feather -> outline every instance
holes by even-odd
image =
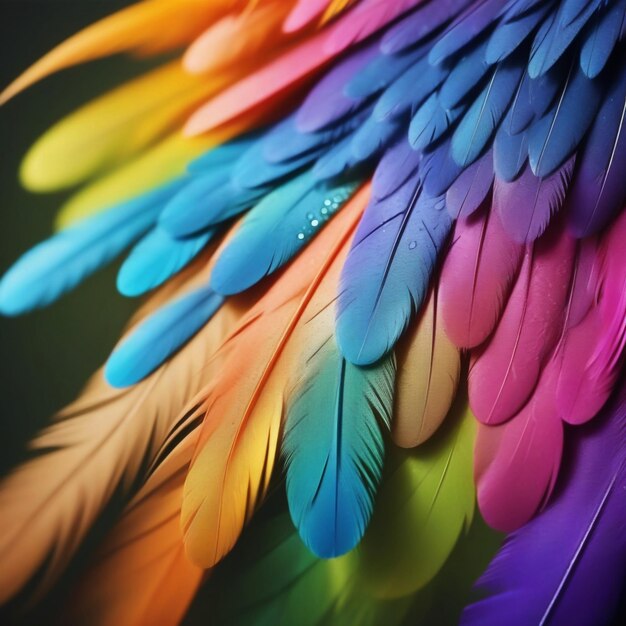
[[[455,109],[448,109],[444,108],[436,94],[432,94],[422,105],[413,116],[409,128],[409,141],[414,150],[422,150],[427,148],[441,138],[464,112],[465,108],[462,106]]]
[[[551,174],[567,160],[576,149],[593,121],[601,101],[601,88],[597,80],[589,80],[578,67],[573,64],[557,101],[548,113],[532,126],[529,132],[529,162],[535,176],[545,177]]]
[[[571,432],[570,446],[566,450],[567,466],[553,499],[544,512],[508,538],[502,548],[478,583],[479,588],[489,594],[465,609],[461,622],[465,626],[476,624],[483,626],[499,625],[505,622],[514,626],[533,624],[575,624],[585,626],[611,623],[619,605],[625,580],[626,536],[623,532],[623,522],[626,516],[626,501],[622,495],[626,483],[626,457],[624,443],[626,409],[623,385],[596,424]]]
[[[441,195],[445,194],[453,183],[457,180],[461,173],[466,169],[456,163],[451,154],[450,138],[439,145],[435,147],[431,147],[431,151],[424,154],[421,164],[420,171],[425,191],[431,195]]]
[[[332,319],[329,337],[318,336],[314,350],[307,353],[302,380],[288,401],[283,450],[285,459],[287,497],[292,518],[305,544],[318,556],[328,558],[342,555],[356,546],[363,536],[373,509],[373,502],[383,466],[384,441],[379,420],[386,430],[390,426],[395,364],[391,356],[371,368],[363,369],[348,363],[339,353],[332,339]]]
[[[63,623],[88,623],[94,626],[114,626],[120,624],[175,626],[182,620],[202,580],[204,572],[189,562],[185,557],[179,521],[180,507],[184,478],[192,454],[196,436],[193,424],[184,419],[177,423],[162,444],[147,480],[126,507],[120,519],[108,533],[75,587],[63,611]]]
[[[536,83],[548,82],[552,76],[552,74],[545,75],[543,78],[532,81],[525,71],[521,80],[504,122],[500,128],[511,135],[516,135],[527,129],[537,114],[536,110],[538,98],[532,98],[531,88],[537,91]],[[549,107],[551,102],[544,106]],[[552,90],[548,89],[548,93]]]
[[[266,196],[244,219],[240,228],[218,258],[211,277],[211,288],[223,295],[229,295],[243,291],[281,267],[310,242],[325,224],[351,196],[356,188],[356,183],[341,183],[331,186],[316,182],[311,173],[307,172]]]
[[[439,65],[461,50],[473,41],[487,29],[497,17],[502,6],[501,0],[481,0],[471,4],[466,11],[457,18],[432,48],[429,54],[429,62],[434,65]]]
[[[522,75],[523,67],[519,60],[512,57],[497,65],[488,83],[461,120],[452,137],[451,148],[452,157],[461,166],[466,167],[477,159],[496,130],[514,95]]]
[[[451,218],[467,218],[477,210],[489,196],[492,189],[494,176],[493,165],[493,156],[490,150],[482,157],[464,170],[461,174],[449,187],[446,194],[446,205]]]
[[[16,315],[50,304],[116,256],[131,243],[149,229],[154,222],[162,204],[179,188],[179,183],[173,183],[133,199],[76,225],[37,245],[21,257],[7,272],[0,283],[0,309],[4,315]]]
[[[441,308],[437,287],[433,288],[417,322],[399,343],[396,352],[399,366],[396,381],[392,427],[392,438],[397,445],[407,448],[421,444],[433,435],[448,413],[455,398],[460,375],[460,355],[458,350],[446,335],[441,322]]]
[[[291,33],[298,31],[308,25],[315,20],[319,19],[329,4],[331,0],[298,0],[291,9],[287,17],[284,22],[283,27],[284,32]]]
[[[124,387],[133,385],[149,375],[177,351],[207,323],[224,302],[224,298],[205,286],[191,292],[161,308],[132,331],[113,352],[106,365],[105,376],[109,384],[115,387]]]
[[[101,372],[97,374],[79,399],[60,413],[53,424],[30,444],[36,456],[6,477],[0,486],[0,502],[2,506],[0,552],[5,567],[0,569],[0,601],[4,602],[16,593],[36,574],[29,591],[38,596],[49,588],[63,571],[95,521],[115,494],[126,498],[133,487],[145,474],[145,464],[153,460],[171,427],[191,397],[209,381],[220,364],[216,359],[207,364],[207,357],[217,349],[225,333],[241,315],[241,302],[227,304],[190,343],[149,378],[128,389],[113,389],[106,383]],[[161,303],[163,295],[158,292],[139,315],[139,320]],[[182,274],[175,279],[177,285],[164,288],[164,294],[175,292],[187,283],[186,275]],[[203,278],[201,274],[191,282]]]
[[[172,239],[166,231],[157,226],[141,239],[134,247],[120,268],[117,278],[117,289],[125,296],[138,296],[162,284],[187,265],[201,252],[214,232],[208,232],[189,239],[179,240]]]
[[[391,147],[386,150],[379,161],[372,179],[372,185],[373,197],[377,199],[385,199],[392,195],[406,182],[417,174],[421,159],[421,154],[413,150],[405,137],[401,136]]]
[[[506,183],[510,183],[519,177],[527,162],[528,154],[528,134],[525,130],[517,134],[511,134],[507,129],[507,119],[498,130],[494,143],[493,152],[493,166],[498,180]]]
[[[503,229],[500,219],[496,212],[490,211],[483,215],[474,215],[467,219],[459,219],[456,224],[451,246],[444,262],[439,283],[439,293],[443,326],[447,335],[459,348],[471,348],[479,345],[489,337],[498,324],[522,262],[523,247],[510,241]]]
[[[463,401],[459,401],[438,432],[421,447],[413,451],[394,450],[389,469],[384,475],[374,515],[359,554],[361,574],[377,596],[391,598],[409,594],[423,587],[436,575],[447,559],[462,532],[468,529],[474,514],[475,499],[471,468],[475,427],[473,418]]]
[[[340,177],[346,178],[349,174],[351,170],[355,169],[359,161],[353,157],[351,147],[351,136],[339,142],[318,158],[312,170],[313,177],[319,181],[327,181],[332,182],[332,179],[336,179]]]
[[[584,2],[578,11],[570,11],[572,5],[581,0],[563,0],[558,6],[552,19],[546,21],[543,28],[539,30],[533,42],[528,67],[529,75],[533,78],[540,76],[553,67],[569,47],[585,26],[598,7],[602,0],[592,0]]]
[[[350,147],[353,158],[359,162],[365,161],[378,154],[389,146],[399,133],[401,126],[396,120],[377,121],[373,116],[369,116],[356,132],[351,136]]]
[[[626,73],[623,69],[612,83],[580,155],[568,197],[566,201],[570,228],[576,236],[583,237],[597,232],[609,222],[611,218],[621,210],[626,202],[626,181],[623,175],[626,165]]]
[[[505,231],[513,240],[519,243],[529,243],[540,237],[548,226],[550,222],[562,207],[573,172],[575,157],[571,157],[561,168],[546,178],[541,178],[534,175],[530,167],[526,165],[521,175],[512,182],[507,182],[497,179],[494,185],[493,200],[493,208],[498,212]]]
[[[616,0],[596,13],[592,27],[585,39],[580,52],[580,65],[585,75],[591,78],[597,77],[604,68],[617,44],[626,19],[626,0]]]
[[[475,415],[482,422],[489,425],[502,423],[519,411],[526,402],[538,380],[539,374],[559,337],[559,333],[562,323],[575,252],[575,241],[557,224],[527,252],[518,278],[497,328],[489,342],[474,353],[469,375],[469,390],[470,404]]]
[[[194,563],[207,568],[217,562],[231,549],[254,510],[262,500],[267,489],[276,455],[282,418],[284,390],[287,378],[295,372],[287,347],[297,328],[301,328],[307,308],[333,262],[348,240],[367,200],[368,190],[364,189],[355,196],[333,221],[254,306],[224,344],[220,374],[199,398],[197,413],[204,417],[198,444],[186,482],[182,510],[182,520],[187,554]],[[294,340],[293,344],[299,355],[302,345]]]
[[[382,37],[381,50],[386,55],[395,54],[415,45],[430,37],[443,27],[451,19],[473,0],[439,0],[435,2],[431,1],[424,2],[414,11],[389,28]]]
[[[153,54],[168,51],[179,47],[195,37],[221,12],[225,10],[229,0],[218,0],[208,11],[205,2],[197,0],[182,0],[175,4],[167,0],[152,0],[128,7],[92,25],[60,44],[37,62],[7,87],[0,95],[0,105],[31,85],[51,74],[68,67],[121,52],[132,51],[144,51]]]
[[[442,197],[433,198],[424,193],[420,183],[409,180],[390,196],[381,200],[374,199],[368,207],[360,224],[343,271],[338,303],[337,324],[337,339],[342,353],[350,362],[360,365],[373,363],[391,350],[408,325],[411,318],[420,308],[427,291],[430,279],[440,251],[446,240],[452,224]]]
[[[296,126],[299,132],[308,133],[318,131],[353,113],[359,108],[363,106],[363,101],[346,95],[345,87],[353,77],[359,73],[378,53],[378,43],[375,42],[357,50],[343,59],[329,71],[324,76],[308,93],[304,101],[298,109],[295,120]]]
[[[511,532],[527,523],[548,500],[556,482],[560,465],[563,446],[563,427],[556,404],[556,390],[558,371],[551,363],[543,371],[531,398],[521,411],[505,423],[494,426],[479,425],[476,442],[474,458],[479,509],[486,522],[493,528],[506,532]]]

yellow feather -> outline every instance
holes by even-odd
[[[431,292],[418,320],[397,347],[398,371],[396,378],[396,389],[392,436],[395,443],[402,447],[414,447],[424,442],[435,432],[446,416],[455,398],[460,374],[460,352],[444,332],[440,317],[436,287]]]
[[[275,460],[283,413],[284,394],[289,378],[299,372],[293,352],[286,349],[298,326],[309,320],[306,313],[313,297],[336,258],[345,245],[367,202],[367,190],[362,190],[287,269],[263,298],[245,317],[224,346],[226,353],[220,375],[213,383],[197,413],[205,415],[197,451],[186,482],[182,512],[182,521],[187,552],[192,561],[203,567],[211,567],[228,553],[235,543],[243,528],[266,493]],[[303,346],[295,337],[291,344],[299,355]]]

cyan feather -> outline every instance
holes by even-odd
[[[357,545],[364,533],[373,509],[373,500],[381,475],[384,451],[384,444],[381,425],[388,430],[391,417],[395,365],[392,355],[372,368],[359,368],[346,361],[339,353],[331,336],[324,345],[308,358],[303,381],[288,403],[283,449],[286,465],[286,486],[290,513],[304,543],[318,556],[329,558],[344,554]]]
[[[486,86],[459,123],[452,137],[451,152],[453,158],[460,165],[465,167],[475,161],[483,150],[493,135],[506,111],[516,91],[524,69],[522,62],[519,58],[510,57],[502,63],[498,64]]]
[[[134,247],[122,265],[117,276],[117,289],[124,295],[131,297],[141,295],[163,283],[193,260],[200,253],[215,231],[210,231],[189,239],[174,239],[163,229],[157,226],[142,238]]]
[[[357,185],[352,182],[329,185],[317,182],[313,174],[309,171],[283,185],[265,197],[248,213],[241,226],[219,257],[211,274],[211,286],[221,295],[229,295],[241,292],[253,285],[285,264],[305,246],[352,195]]]
[[[443,197],[431,197],[422,190],[421,183],[409,180],[390,196],[380,200],[374,198],[368,206],[360,223],[342,272],[337,318],[337,339],[342,353],[350,362],[360,365],[372,364],[391,350],[421,305],[428,288],[433,269],[451,226],[451,219],[445,208]]]
[[[204,286],[166,305],[138,325],[131,333],[115,350],[109,358],[105,367],[105,376],[110,385],[116,387],[131,386],[149,375],[196,334],[223,304],[224,299],[208,287]]]
[[[162,206],[180,187],[180,180],[124,202],[93,217],[84,220],[32,248],[11,267],[0,282],[0,311],[6,315],[17,315],[50,304],[115,257],[143,234],[153,225]]]
[[[401,124],[398,120],[389,120],[377,121],[372,114],[352,136],[350,145],[352,155],[357,161],[362,162],[376,155],[388,146],[400,132]]]

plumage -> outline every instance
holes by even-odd
[[[506,235],[497,212],[490,212],[459,219],[456,223],[449,252],[443,264],[439,287],[443,326],[447,334],[458,347],[471,348],[478,346],[488,338],[497,326],[517,277],[524,253],[522,246],[510,241]]]
[[[420,184],[409,180],[390,196],[380,200],[373,199],[368,207],[360,224],[344,267],[339,295],[337,319],[337,339],[342,353],[350,362],[361,365],[373,363],[391,350],[423,302],[438,255],[447,238],[451,224],[443,198],[431,197],[423,191]]]
[[[451,218],[469,218],[490,196],[494,178],[493,156],[491,150],[463,171],[459,177],[448,187],[446,194],[446,206]]]
[[[441,316],[441,305],[436,285],[432,290],[415,326],[399,343],[396,352],[398,364],[392,426],[392,439],[398,446],[408,448],[421,444],[431,436],[444,421],[454,401],[460,376],[461,360],[459,351],[444,332]]]
[[[487,595],[465,609],[461,623],[485,626],[507,623],[520,626],[530,623],[574,623],[584,625],[610,623],[618,607],[624,579],[623,563],[625,550],[623,527],[625,501],[621,493],[625,482],[624,433],[625,408],[623,387],[618,390],[612,403],[604,410],[597,423],[573,433],[565,452],[567,466],[552,503],[538,516],[523,528],[511,535],[478,583]],[[536,583],[532,572],[542,572]]]
[[[464,112],[464,108],[449,109],[445,108],[439,100],[437,95],[433,93],[421,106],[413,116],[409,128],[409,141],[414,150],[423,150],[441,138]]]

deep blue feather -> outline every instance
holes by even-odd
[[[461,105],[453,109],[449,109],[444,106],[437,94],[432,94],[428,100],[420,107],[412,118],[409,128],[409,141],[414,150],[422,150],[428,147],[442,137],[465,111],[465,107]]]

